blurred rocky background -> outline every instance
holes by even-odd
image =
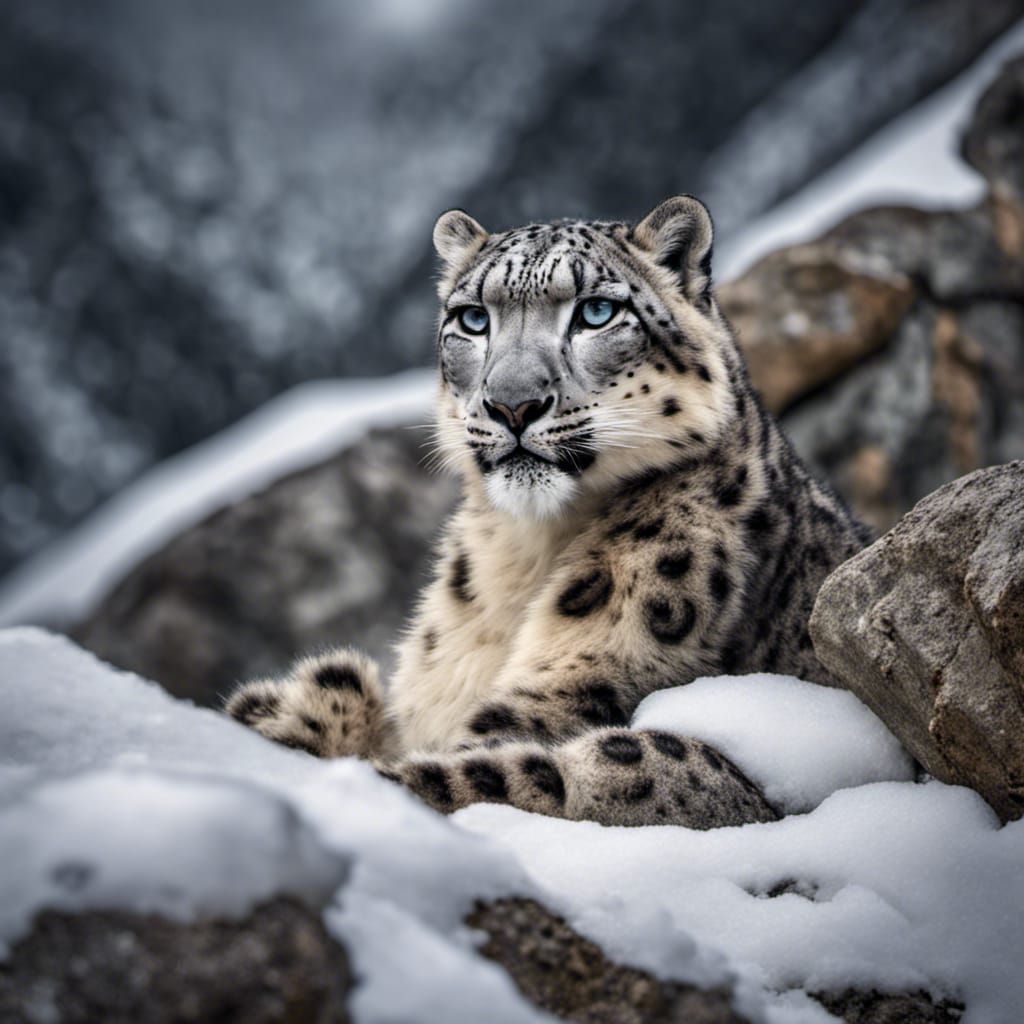
[[[820,0],[812,4],[731,0],[386,0],[368,5],[335,0],[92,0],[87,5],[58,0],[1,0],[0,22],[0,575],[158,460],[215,432],[296,382],[318,377],[382,373],[430,361],[432,308],[429,227],[441,208],[460,203],[494,226],[560,215],[635,217],[673,191],[701,193],[713,206],[722,238],[838,158],[879,126],[951,77],[1024,12],[1021,0]]]
[[[46,1],[0,7],[0,562],[8,569],[152,464],[228,425],[289,386],[311,378],[384,374],[431,361],[433,304],[429,230],[439,209],[461,204],[492,226],[562,215],[635,217],[672,192],[693,191],[710,201],[723,242],[955,74],[1024,13],[1024,0],[864,0],[795,5],[729,0],[707,6],[686,0],[519,1],[395,0],[364,6],[334,0],[96,1],[87,6]],[[821,237],[774,252],[719,289],[768,405],[780,415],[800,451],[880,531],[938,485],[978,467],[1024,456],[1024,70],[1019,60],[985,94],[963,136],[963,155],[989,185],[986,200],[963,212],[892,206],[853,213]],[[144,560],[80,623],[57,622],[106,659],[161,681],[177,694],[212,703],[240,677],[279,670],[297,650],[354,640],[389,664],[391,644],[430,568],[430,546],[456,496],[456,483],[423,467],[424,430],[375,430],[364,440],[215,513]]]

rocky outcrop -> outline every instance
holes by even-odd
[[[332,643],[354,642],[389,666],[392,644],[428,574],[432,542],[457,496],[453,478],[430,472],[423,466],[425,432],[401,428],[373,431],[358,444],[320,465],[290,476],[191,528],[132,571],[88,620],[72,632],[76,639],[106,660],[157,681],[175,695],[213,704],[237,679],[281,670],[297,653]]]
[[[855,213],[815,242],[786,248],[763,259],[737,281],[720,289],[722,305],[737,327],[756,383],[770,408],[779,413],[799,452],[840,490],[860,515],[881,530],[890,527],[913,503],[948,480],[983,466],[1024,457],[1024,244],[1024,125],[1019,114],[1024,98],[1024,60],[1011,61],[980,100],[963,142],[964,157],[988,180],[990,194],[978,208],[961,211],[924,211],[906,207],[883,207]]]
[[[1024,460],[976,472],[947,485],[921,502],[888,534],[835,571],[821,588],[810,624],[816,653],[830,671],[871,707],[931,774],[946,782],[971,786],[1006,820],[1024,816]]]
[[[770,409],[777,414],[817,388],[837,378],[889,343],[916,296],[911,280],[903,274],[866,273],[849,262],[841,248],[826,241],[790,247],[767,256],[741,278],[720,288],[720,299],[743,344],[751,376]]]
[[[318,913],[295,901],[281,898],[258,907],[248,919],[237,921],[218,919],[188,923],[116,911],[97,911],[74,914],[50,911],[39,915],[29,936],[18,942],[0,966],[0,1024],[94,1024],[97,1020],[110,1024],[177,1024],[184,1021],[215,1021],[242,1024],[347,1024],[347,998],[353,982],[345,950],[328,936]]]

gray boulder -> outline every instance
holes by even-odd
[[[429,572],[431,545],[458,494],[454,478],[429,472],[423,464],[425,431],[406,428],[373,431],[360,442],[322,464],[294,474],[193,526],[134,569],[71,635],[107,661],[162,683],[172,694],[214,704],[238,679],[282,670],[296,654],[329,644],[354,643],[390,666],[393,642]]]
[[[809,628],[821,661],[878,715],[932,775],[948,783],[973,786],[1005,821],[1024,816],[1024,460],[972,473],[939,489],[921,502],[888,534],[833,572],[820,590]]]
[[[121,911],[94,911],[77,914],[49,911],[39,915],[30,934],[16,944],[0,966],[0,1024],[92,1024],[98,1020],[110,1024],[177,1024],[193,1020],[243,1024],[347,1024],[347,996],[354,983],[345,950],[327,935],[318,913],[293,900],[277,899],[258,907],[247,919],[176,922],[152,915],[137,915]]]
[[[723,307],[738,328],[754,381],[771,409],[779,414],[799,453],[846,497],[857,513],[879,530],[890,528],[909,507],[943,483],[980,467],[1024,457],[1024,191],[1020,155],[1024,147],[1024,57],[1008,63],[978,103],[962,144],[964,156],[988,181],[990,193],[977,208],[957,211],[927,211],[891,205],[854,213],[816,241],[774,252],[720,291]]]

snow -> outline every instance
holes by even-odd
[[[698,738],[715,746],[758,783],[771,803],[788,814],[810,811],[838,789],[880,781],[911,781],[914,777],[913,762],[884,724],[849,691],[819,686],[790,677],[768,674],[754,674],[746,676],[697,679],[685,687],[656,692],[642,701],[633,718],[633,728],[663,729]]]
[[[346,876],[347,860],[325,850],[287,802],[245,783],[197,779],[165,773],[105,771],[42,785],[0,815],[0,847],[4,866],[0,875],[0,906],[5,907],[0,940],[10,939],[41,905],[69,909],[99,906],[158,912],[177,919],[188,919],[201,910],[239,917],[260,901],[284,891],[320,904],[340,886]]]
[[[302,385],[290,390],[225,431],[150,470],[86,520],[0,581],[0,626],[35,623],[64,624],[79,620],[131,569],[173,537],[211,513],[245,497],[289,474],[327,458],[375,427],[429,422],[437,376],[434,371],[417,370],[377,379],[326,380]]]
[[[537,884],[558,891],[578,912],[569,917],[607,950],[665,975],[673,972],[672,956],[665,953],[663,935],[680,931],[721,952],[744,978],[771,991],[844,989],[851,986],[960,996],[968,1005],[967,1024],[1006,1024],[1024,1001],[1024,975],[1018,969],[1024,946],[1024,924],[1019,913],[1024,894],[1019,868],[1024,852],[1024,821],[1000,829],[994,815],[973,791],[934,783],[875,783],[834,793],[812,812],[769,824],[701,832],[671,827],[616,829],[531,816],[507,807],[480,804],[457,813],[457,823],[511,848]],[[770,898],[766,894],[786,881],[795,881],[806,895],[790,892]],[[644,924],[662,917],[666,922],[649,938]],[[792,1019],[781,1006],[775,1006],[780,1022]]]
[[[356,760],[324,762],[270,743],[221,714],[174,700],[154,684],[108,667],[65,639],[26,627],[0,633],[0,841],[0,955],[26,931],[33,913],[44,907],[109,907],[159,911],[184,919],[201,909],[235,916],[275,891],[319,901],[338,890],[324,915],[330,931],[347,944],[362,980],[354,1004],[359,1024],[438,1020],[474,1024],[482,1019],[519,1024],[547,1019],[525,1003],[502,971],[475,955],[471,935],[460,923],[475,901],[517,892],[536,893],[513,858],[492,843],[459,829]],[[430,1007],[430,1016],[394,1014],[400,1005]]]
[[[108,667],[61,637],[23,627],[0,634],[0,957],[41,907],[124,907],[188,918],[202,911],[237,915],[274,892],[288,892],[323,907],[327,928],[345,943],[361,981],[351,1004],[357,1022],[534,1021],[545,1018],[524,1002],[503,972],[474,953],[474,935],[461,923],[474,901],[516,893],[538,898],[617,959],[668,977],[708,984],[736,981],[736,1004],[756,1022],[814,1024],[832,1019],[805,993],[852,986],[958,997],[967,1003],[966,1024],[1004,1024],[1024,1001],[1024,975],[1017,969],[1024,950],[1024,821],[1003,826],[975,792],[933,781],[917,785],[884,729],[850,695],[779,676],[707,679],[650,697],[637,711],[633,727],[677,728],[713,741],[793,808],[814,808],[773,823],[702,832],[669,826],[628,829],[547,818],[496,805],[474,805],[445,820],[354,759],[326,762],[274,745],[218,713],[175,700],[152,683]]]
[[[987,189],[984,179],[961,159],[958,152],[959,138],[978,99],[1006,61],[1024,52],[1024,20],[996,40],[968,69],[936,93],[884,127],[861,146],[807,186],[716,246],[716,272],[723,281],[734,278],[746,271],[754,262],[776,249],[815,238],[856,210],[883,204],[908,203],[919,208],[967,207],[981,201]]]

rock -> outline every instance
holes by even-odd
[[[1024,460],[976,472],[946,485],[919,503],[890,533],[840,567],[824,582],[809,625],[816,652],[825,666],[872,709],[931,774],[945,782],[974,787],[1005,821],[1024,815]]]
[[[990,204],[997,240],[1004,251],[1010,256],[1024,252],[1024,121],[1024,57],[1019,57],[1006,65],[1003,73],[980,101],[974,118],[963,139],[962,150],[965,159],[986,177],[991,186]]]
[[[397,428],[376,431],[329,461],[286,478],[189,529],[131,572],[72,635],[81,643],[114,664],[159,681],[175,695],[213,704],[238,679],[281,670],[296,654],[327,644],[354,643],[390,665],[392,644],[429,572],[431,544],[458,493],[455,479],[430,472],[423,466],[425,431]]]
[[[1024,457],[1024,362],[1024,305],[984,299],[954,310],[921,298],[911,309],[884,350],[848,371],[841,379],[807,397],[784,416],[783,424],[799,453],[844,495],[859,515],[880,531],[889,528],[918,500],[948,481],[982,466]]]
[[[509,898],[478,904],[465,923],[487,935],[479,952],[502,966],[528,1001],[563,1020],[593,1024],[741,1024],[749,1019],[734,1010],[729,987],[702,989],[693,985],[660,979],[646,971],[613,963],[596,945],[578,934],[564,920],[529,898]],[[812,993],[829,1011],[851,1024],[956,1024],[964,1007],[948,1001],[934,1002],[927,993],[887,994],[849,990],[837,993]]]
[[[683,983],[664,981],[644,971],[615,964],[597,946],[571,929],[566,922],[531,899],[513,898],[478,905],[466,923],[484,932],[488,938],[479,951],[508,971],[519,990],[533,1004],[564,1020],[601,1024],[668,1024],[674,1022],[693,1024],[743,1024],[747,1019],[732,1009],[731,994],[727,988],[702,989]]]
[[[867,993],[851,990],[839,993],[815,993],[814,997],[831,1013],[849,1024],[957,1024],[961,1019],[964,1009],[963,1005],[948,1000],[934,1001],[928,993],[922,992],[907,994],[885,994],[874,991]]]
[[[963,138],[962,153],[967,162],[985,176],[997,197],[1024,206],[1024,133],[1022,127],[1024,110],[1024,56],[1019,56],[1005,65],[1002,73],[980,100],[971,124]]]
[[[915,502],[946,481],[980,467],[1024,457],[1024,243],[1023,119],[1018,112],[1024,91],[1024,59],[1009,63],[980,100],[964,140],[965,157],[987,177],[991,193],[977,208],[959,211],[928,211],[892,206],[855,212],[815,242],[786,248],[761,260],[741,278],[719,290],[724,309],[738,329],[755,384],[781,419],[801,455],[845,496],[858,514],[879,529],[887,529]]]
[[[119,911],[95,911],[76,914],[48,911],[38,917],[30,934],[16,944],[0,966],[0,1023],[5,1024],[90,1024],[99,1020],[107,1024],[178,1024],[185,1021],[211,1021],[256,1024],[287,1021],[291,1024],[342,1024],[349,1021],[347,998],[353,983],[345,950],[327,935],[318,913],[293,900],[281,898],[265,903],[243,921],[215,920],[180,922]]]
[[[909,279],[900,272],[884,273],[861,271],[845,259],[841,247],[818,243],[783,249],[764,258],[741,278],[720,288],[720,301],[740,337],[753,379],[771,411],[778,412],[817,387],[836,378],[889,341],[916,295]]]

